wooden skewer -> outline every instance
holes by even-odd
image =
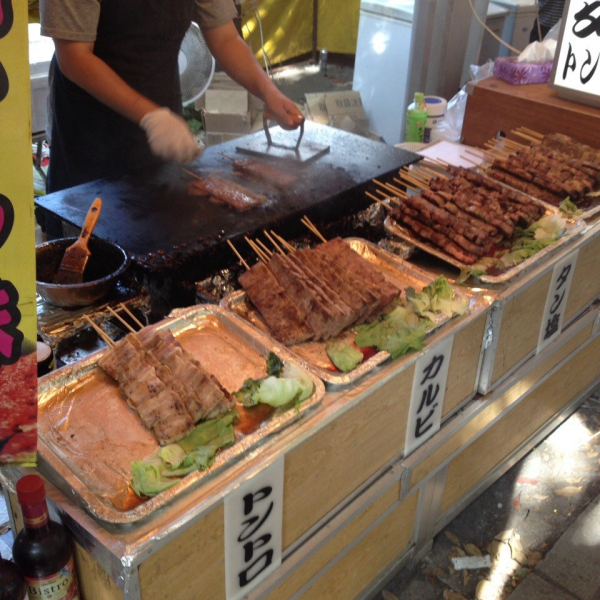
[[[378,180],[374,179],[373,178],[373,182],[381,187],[385,189],[393,194],[396,194],[401,196],[404,197],[407,195],[404,191],[397,187],[393,185],[388,183],[384,183]]]
[[[406,181],[416,187],[420,190],[427,188],[428,186],[422,182],[405,174],[400,176],[404,179],[399,181],[396,177],[392,179],[398,183],[406,185]]]
[[[272,230],[269,232],[291,253],[293,253],[297,250],[293,246],[275,232]]]
[[[513,133],[527,140],[532,143],[537,144],[540,142],[540,139],[531,136],[522,132],[515,130]]]
[[[317,228],[307,216],[306,215],[301,219],[301,223],[306,227],[320,239],[324,242],[327,242],[326,238],[323,236]]]
[[[463,155],[460,155],[460,158],[472,164],[477,166],[481,164],[481,163],[475,161]]]
[[[431,177],[435,177],[449,179],[450,175],[446,173],[441,173],[427,167],[423,166],[419,167],[429,173],[430,173]]]
[[[393,196],[390,196],[390,192],[385,192],[381,190],[378,189],[374,191],[385,199],[389,199]]]
[[[131,333],[135,333],[136,331],[126,320],[109,306],[107,308],[111,314],[121,322]]]
[[[199,180],[202,180],[203,178],[197,174],[183,167],[181,167],[182,171],[190,175]]]
[[[419,193],[421,192],[423,188],[419,187],[415,187],[404,181],[402,181],[396,178],[393,178],[394,181],[402,185],[407,188],[407,190],[413,191],[414,192]],[[405,194],[406,196],[409,194]]]
[[[126,305],[122,302],[118,306],[141,328],[139,329],[143,329],[145,326]]]
[[[466,149],[465,152],[478,158],[481,160],[483,159],[485,161],[490,162],[489,159],[490,154],[485,151],[481,150],[478,151],[480,152],[475,152],[468,149]]]
[[[273,253],[260,239],[256,238],[255,241],[261,248],[269,257],[272,257]]]
[[[86,315],[82,316],[96,332],[103,341],[110,347],[114,347],[115,343],[109,336]]]
[[[372,194],[368,192],[365,193],[370,197],[377,203],[387,210],[391,212],[393,209],[383,200],[378,198]]]
[[[270,260],[269,256],[265,254],[259,246],[254,243],[251,239],[246,236],[244,238],[254,251],[257,255],[258,257],[263,263],[268,264],[269,260]]]
[[[396,196],[384,196],[382,191],[377,190],[377,192],[381,194],[386,200],[399,206],[402,206],[402,199],[401,199]]]
[[[526,127],[523,126],[517,129],[524,132],[533,137],[535,137],[541,140],[544,138],[544,135],[540,133]]]
[[[269,234],[266,230],[263,230],[263,233],[281,255],[285,255],[284,251],[274,238],[274,237]]]
[[[405,171],[401,171],[401,173],[405,174],[410,177],[427,185],[431,177],[426,175],[415,169],[407,170]]]
[[[516,149],[521,149],[526,147],[525,145],[517,142],[508,138],[503,138],[503,143],[507,146],[512,147]]]
[[[240,262],[246,269],[246,270],[250,270],[250,268],[246,261],[245,261],[241,255],[237,250],[233,244],[228,238],[227,242],[237,257]]]
[[[490,154],[495,158],[505,159],[513,153],[509,151],[503,151],[499,149],[495,148],[490,148],[489,150],[489,154]]]

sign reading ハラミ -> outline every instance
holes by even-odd
[[[36,322],[34,217],[31,143],[30,81],[28,57],[27,3],[0,0],[0,464],[20,463],[31,464],[35,461],[37,401]]]
[[[284,479],[284,459],[280,458],[242,484],[225,497],[224,509],[226,600],[240,600],[277,568],[281,564],[282,550],[283,495]]]
[[[580,95],[582,101],[600,105],[600,0],[569,0],[563,15],[563,22],[554,71],[553,83],[560,90],[571,92],[568,97]]]

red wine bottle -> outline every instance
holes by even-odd
[[[26,593],[26,587],[25,580],[20,570],[14,562],[0,558],[0,600],[24,600]]]
[[[18,481],[16,487],[18,500],[22,510],[24,528],[16,537],[13,547],[13,558],[25,577],[29,598],[43,598],[47,600],[79,600],[79,595],[70,540],[66,531],[62,525],[49,519],[43,480],[37,475],[27,475]]]

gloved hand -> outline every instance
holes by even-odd
[[[174,161],[181,163],[189,161],[199,154],[199,148],[193,136],[184,119],[174,113],[166,107],[162,107],[146,114],[139,123],[140,127],[145,131],[150,148],[153,154],[166,161]]]

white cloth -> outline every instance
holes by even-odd
[[[185,120],[164,106],[147,114],[140,120],[140,126],[146,133],[150,148],[153,154],[166,161],[174,161],[180,163],[184,163],[191,160],[199,154],[199,148]]]

